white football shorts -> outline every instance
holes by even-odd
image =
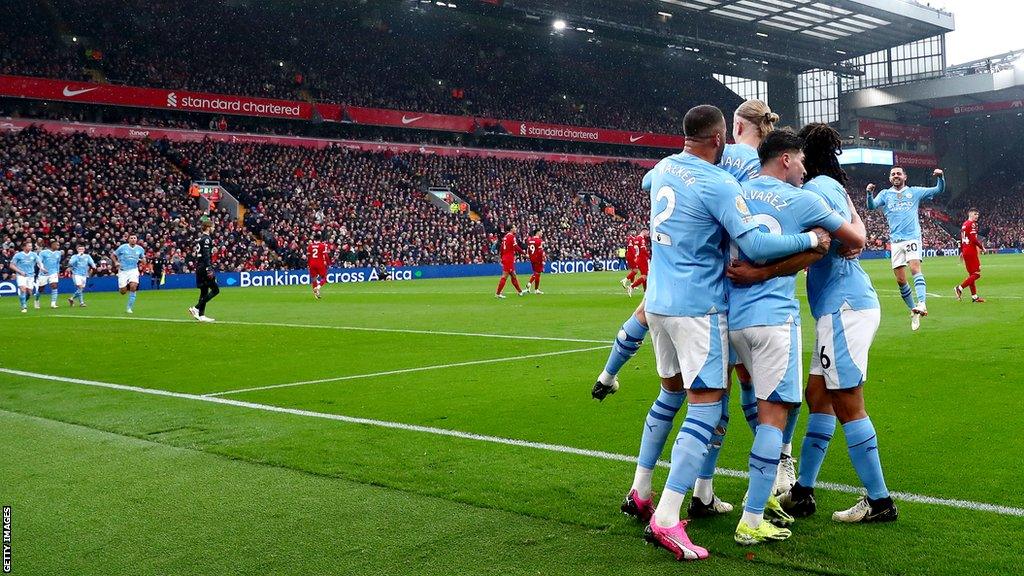
[[[835,390],[855,388],[864,384],[867,376],[869,350],[880,323],[880,308],[860,310],[843,309],[830,315],[823,316],[817,320],[815,349],[811,355],[810,375],[823,375],[828,389]]]
[[[125,271],[123,270],[118,272],[117,276],[119,289],[124,288],[131,283],[139,284],[139,272],[138,268],[133,270]]]
[[[737,362],[743,364],[751,376],[751,381],[758,399],[782,403],[798,404],[802,402],[802,346],[800,326],[793,321],[784,325],[770,326],[756,326],[730,331],[730,343],[737,356]]]
[[[891,267],[894,269],[902,267],[907,265],[910,260],[922,260],[922,243],[920,239],[914,239],[891,244]]]
[[[45,275],[41,274],[37,276],[36,282],[36,286],[41,288],[49,284],[55,284],[59,282],[59,274],[55,273],[53,274]]]
[[[670,378],[681,373],[685,389],[725,389],[727,381],[728,339],[727,314],[712,314],[698,317],[666,316],[648,312],[647,316],[659,377]]]

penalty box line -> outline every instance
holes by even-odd
[[[609,349],[610,345],[601,346],[508,357],[468,361],[385,371],[372,373],[352,375],[319,379],[230,390],[203,394],[204,397],[214,397],[249,392],[341,381],[377,377],[417,372],[494,363],[509,362],[538,358]]]
[[[635,464],[637,457],[603,451],[584,449],[568,446],[491,436],[440,428],[318,412],[236,400],[228,398],[206,396],[72,378],[1,368],[0,373],[28,378],[81,385],[239,407],[253,410],[329,420],[347,423],[451,437],[466,440],[555,452],[626,463]],[[891,496],[897,500],[1018,517],[1024,517],[1024,508],[892,491]],[[823,482],[817,485],[823,489],[852,494],[863,494],[862,488],[849,485]],[[718,468],[716,474],[741,479],[749,477],[747,472]],[[667,468],[669,464],[660,460],[657,466]]]
[[[478,333],[447,331],[385,328],[333,325],[288,323],[233,321],[224,321],[218,320],[213,325],[227,325],[331,330],[414,334],[489,338],[519,340],[582,343],[598,343],[607,344],[609,340],[582,339],[576,338]],[[45,317],[91,319],[171,323],[200,324],[194,320],[184,319],[91,315],[67,314],[44,314]]]

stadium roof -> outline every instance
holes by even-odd
[[[1024,51],[1016,51],[970,62],[948,69],[944,76],[907,84],[863,89],[847,93],[842,96],[846,107],[859,110],[877,107],[885,107],[897,111],[903,118],[926,117],[934,110],[961,108],[983,112],[1003,110],[999,105],[992,109],[991,104],[1024,102]],[[1020,104],[1005,107],[1015,113],[1021,111]]]
[[[568,32],[598,33],[671,48],[681,46],[704,52],[703,58],[723,61],[736,60],[792,72],[821,68],[856,75],[861,72],[841,63],[851,58],[945,33],[954,30],[953,15],[907,0],[518,0],[503,3],[497,0],[481,0],[475,6],[512,18],[546,24],[557,19],[564,20]]]

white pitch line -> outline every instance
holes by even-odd
[[[883,289],[876,289],[876,292],[884,293],[889,294],[900,294],[899,290]],[[943,298],[946,296],[939,294],[926,292],[926,296],[934,298]]]
[[[367,378],[424,371],[485,364],[505,362],[585,352],[611,348],[610,345],[568,350],[533,354],[527,355],[479,360],[394,370],[372,373],[352,375],[287,383],[223,391],[204,394],[203,397],[213,397],[248,392],[340,381]]]
[[[347,423],[452,437],[467,440],[534,449],[628,463],[636,463],[636,457],[616,453],[492,436],[439,428],[326,413],[199,395],[49,375],[4,368],[0,368],[0,372],[29,378],[97,387],[151,395],[213,403],[269,412],[337,421]],[[1024,517],[1024,508],[900,492],[891,492],[893,498],[904,501],[1019,517]],[[852,494],[863,494],[862,488],[849,485],[824,482],[818,484],[822,489]],[[735,478],[748,478],[747,472],[718,468],[715,474]],[[658,466],[667,468],[670,464],[659,460]]]
[[[374,332],[473,337],[537,341],[569,342],[574,343],[602,343],[607,344],[608,340],[581,339],[573,338],[497,334],[444,331],[384,328],[349,326],[308,324],[266,322],[222,321],[218,320],[215,324],[228,325],[273,327]],[[44,314],[48,317],[134,321],[197,324],[195,320],[183,319],[137,317],[66,314]],[[11,318],[22,318],[17,316]]]
[[[1024,299],[1024,296],[1014,295],[986,295],[986,298],[995,300],[1006,299]],[[876,292],[887,294],[900,294],[899,290],[885,289],[876,289]],[[928,297],[939,298],[951,298],[954,296],[948,296],[940,294],[930,293],[926,293]],[[969,295],[965,293],[964,300],[969,299]]]

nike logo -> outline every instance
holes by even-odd
[[[644,137],[644,135],[640,135],[642,136],[635,136],[637,137],[631,136],[629,138],[630,143],[634,143],[638,141]]]
[[[72,97],[88,92],[92,91],[97,89],[98,87],[89,88],[76,90],[71,90],[67,85],[63,89],[63,95],[66,97]]]
[[[652,425],[652,424],[645,423],[645,425],[649,430],[653,432],[657,425],[656,423]]]
[[[406,125],[416,121],[424,117],[422,116],[407,118],[404,114],[401,119],[401,122]]]

